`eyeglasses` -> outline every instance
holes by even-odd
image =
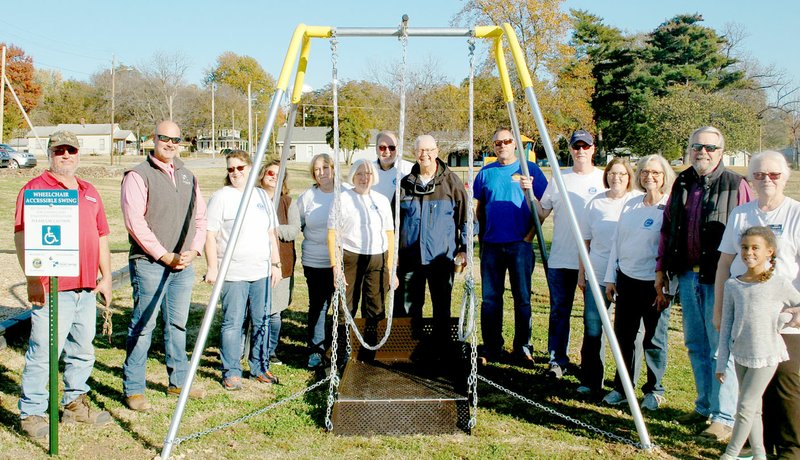
[[[380,145],[378,148],[380,152],[384,152],[388,149],[391,152],[395,152],[396,150],[396,146],[394,145]]]
[[[508,138],[507,139],[497,140],[494,141],[494,145],[495,147],[499,147],[503,145],[508,145],[512,143],[514,139]]]
[[[626,172],[610,172],[606,175],[609,177],[620,177],[628,176],[628,173]]]
[[[428,184],[423,184],[417,181],[414,182],[414,194],[419,195],[425,195],[432,194],[435,189],[435,182],[432,180],[427,183]]]
[[[648,170],[642,170],[640,173],[641,176],[649,176],[658,177],[664,174],[662,171]]]
[[[158,134],[155,136],[157,137],[159,141],[166,143],[171,142],[174,144],[179,144],[181,141],[181,137],[172,137],[164,135]]]
[[[240,166],[231,167],[227,167],[227,169],[228,173],[232,173],[235,171],[237,171],[242,172],[246,167],[246,165],[238,165]]]
[[[591,148],[593,146],[586,144],[577,144],[570,146],[575,150],[587,150]]]
[[[52,149],[52,154],[55,156],[62,156],[66,154],[75,155],[78,153],[78,148],[71,146],[59,146]]]
[[[756,180],[763,180],[767,177],[774,181],[780,179],[782,173],[780,172],[753,172],[753,178]]]
[[[266,176],[274,177],[278,174],[272,170],[266,170],[265,173]]]
[[[705,149],[707,153],[712,153],[716,151],[717,149],[721,149],[722,147],[713,144],[709,144],[693,143],[695,144],[691,144],[691,149],[698,153]]]
[[[436,152],[439,149],[437,148],[421,148],[423,149],[418,149],[418,152],[421,154],[428,153],[428,154]]]

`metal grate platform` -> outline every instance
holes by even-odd
[[[469,399],[466,392],[467,362],[463,349],[454,339],[456,332],[455,320],[451,322],[450,335],[446,340],[433,341],[433,327],[429,317],[419,321],[403,318],[394,319],[390,336],[386,344],[376,353],[356,347],[344,370],[333,412],[333,432],[342,435],[393,435],[469,433]],[[370,343],[383,336],[385,321],[367,324],[363,319],[356,319],[356,325]],[[354,337],[352,343],[359,344]]]

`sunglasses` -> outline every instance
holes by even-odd
[[[495,147],[499,147],[503,145],[508,145],[512,143],[513,141],[513,139],[509,138],[508,139],[496,140],[494,141],[494,145]]]
[[[392,145],[380,145],[378,148],[380,152],[384,152],[388,149],[391,152],[395,152],[396,150],[396,146]]]
[[[691,149],[698,153],[705,149],[707,153],[712,153],[721,148],[720,146],[709,144],[708,144],[695,143],[691,145]]]
[[[241,172],[245,169],[246,165],[238,165],[240,166],[232,167],[227,167],[228,174],[229,173],[234,173],[232,172],[237,171]]]
[[[172,137],[164,135],[158,134],[155,136],[157,137],[159,141],[166,143],[171,142],[174,144],[179,144],[181,140],[181,137]]]
[[[278,174],[277,173],[271,170],[266,170],[265,173],[266,176],[274,177]]]
[[[575,150],[577,151],[580,150],[587,150],[591,148],[593,146],[586,144],[578,144],[570,146]]]
[[[756,180],[763,180],[767,177],[774,181],[780,179],[782,173],[780,172],[754,172],[752,177]]]
[[[66,154],[75,155],[78,153],[78,148],[71,146],[59,146],[52,149],[52,154],[55,156],[62,156]]]
[[[435,182],[432,180],[426,184],[422,184],[416,181],[414,183],[414,194],[419,195],[425,195],[432,194],[435,189]]]

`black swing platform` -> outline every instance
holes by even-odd
[[[432,318],[413,320],[409,318],[394,318],[388,340],[378,351],[363,349],[355,336],[351,336],[353,352],[344,369],[333,410],[333,433],[341,435],[402,435],[425,434],[429,435],[469,433],[470,401],[467,391],[469,345],[457,341],[457,318],[451,318],[449,337],[434,340]],[[355,319],[355,323],[367,343],[371,344],[382,338],[386,327],[386,319],[378,322]]]

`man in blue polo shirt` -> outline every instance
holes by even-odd
[[[497,161],[482,168],[476,177],[474,185],[474,196],[477,201],[476,214],[480,224],[479,235],[482,285],[481,324],[483,344],[479,354],[481,364],[499,360],[504,344],[502,333],[503,297],[506,270],[508,271],[514,303],[515,327],[512,356],[526,367],[534,366],[530,343],[531,331],[531,279],[534,263],[534,256],[531,241],[535,231],[534,222],[530,207],[525,198],[525,191],[532,188],[537,199],[541,198],[548,181],[535,163],[528,162],[529,178],[523,175],[515,150],[516,146],[511,130],[501,127],[494,134],[493,143]]]

